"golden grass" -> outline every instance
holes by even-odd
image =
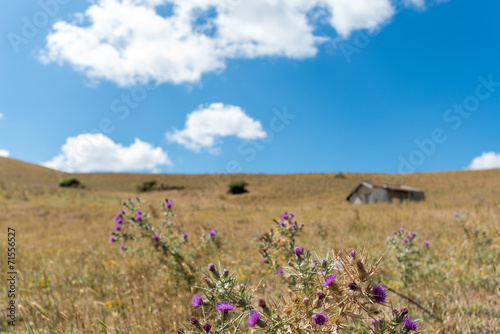
[[[500,170],[410,174],[406,175],[374,174],[346,174],[346,179],[335,178],[334,174],[250,175],[163,175],[127,174],[80,174],[74,175],[87,187],[83,189],[57,189],[57,181],[69,175],[0,157],[0,217],[2,257],[6,257],[6,227],[16,228],[19,277],[16,300],[19,305],[17,326],[13,328],[0,319],[0,329],[15,333],[174,333],[174,324],[182,323],[190,313],[190,289],[170,279],[168,268],[164,267],[149,253],[128,256],[119,251],[117,245],[110,245],[107,240],[114,225],[113,217],[119,209],[122,200],[135,195],[135,185],[153,179],[172,186],[185,186],[183,190],[141,194],[153,211],[158,212],[158,203],[167,198],[174,198],[175,221],[191,234],[197,234],[208,222],[217,228],[223,239],[222,248],[217,257],[200,259],[200,266],[217,261],[252,284],[257,284],[263,277],[264,283],[257,294],[268,295],[280,289],[274,275],[263,269],[255,238],[272,227],[272,219],[285,211],[295,211],[299,223],[306,223],[305,234],[297,243],[320,254],[334,248],[362,247],[375,257],[383,255],[387,248],[385,237],[401,226],[419,233],[418,240],[430,240],[437,268],[409,291],[403,291],[437,315],[440,320],[430,319],[409,303],[410,310],[420,318],[423,333],[500,333],[500,273],[489,264],[483,266],[471,261],[455,262],[462,247],[467,247],[467,241],[452,216],[458,209],[470,211],[472,221],[494,238],[492,249],[500,246]],[[427,201],[423,203],[388,204],[353,206],[344,199],[360,179],[411,185],[426,191]],[[249,193],[235,196],[227,194],[227,183],[243,179],[249,183]],[[324,240],[315,235],[312,226],[315,222],[325,224],[328,234]],[[385,264],[382,275],[398,288],[391,267]],[[391,299],[395,306],[403,306],[408,303],[392,294]],[[1,301],[6,300],[6,284],[1,284]],[[492,264],[500,265],[497,256]]]

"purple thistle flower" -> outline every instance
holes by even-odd
[[[413,231],[412,234],[413,237],[416,237],[417,233],[418,232]]]
[[[117,221],[116,219],[116,223],[120,225],[123,223],[123,219],[120,217]]]
[[[198,294],[194,294],[192,298],[192,306],[196,308],[197,308],[202,305],[203,302],[202,297]]]
[[[397,235],[397,231],[393,231],[393,234],[396,235]]]
[[[216,266],[212,263],[211,262],[208,266],[208,270],[211,272],[215,272],[216,268]]]
[[[418,330],[419,326],[420,325],[416,322],[410,317],[406,317],[403,321],[403,323],[406,329],[410,331],[414,331]]]
[[[235,306],[232,304],[228,302],[222,302],[216,306],[216,310],[223,313],[226,313],[233,310]]]
[[[125,213],[124,209],[121,209],[120,212],[120,214],[125,214]]]
[[[115,221],[117,221],[117,220],[122,218],[123,217],[119,214],[117,214],[114,218]]]
[[[182,232],[182,235],[184,239],[188,239],[188,235],[189,237],[188,233],[184,232],[183,234]]]
[[[373,286],[372,291],[372,296],[375,302],[377,303],[381,303],[385,302],[387,295],[387,293],[382,284],[381,282],[379,285],[375,286]]]
[[[142,214],[141,216],[140,214],[136,216],[135,219],[137,221],[141,221],[142,219]]]
[[[405,232],[405,229],[404,228],[400,228],[400,232],[403,233]]]
[[[295,217],[295,214],[292,212],[290,212],[289,215],[291,217]]]
[[[406,237],[407,239],[411,239],[412,235],[411,237],[411,234],[407,234]]]
[[[142,214],[142,210],[140,209],[139,209],[135,212],[139,215],[141,215]]]
[[[317,294],[319,300],[321,300],[325,298],[326,296],[326,294],[322,291],[318,291]]]
[[[199,319],[196,317],[192,316],[190,319],[190,323],[195,326],[199,325],[197,326],[199,326],[200,322],[199,324]]]
[[[278,269],[277,271],[276,269],[276,274],[283,274],[284,270],[283,272],[283,269]]]
[[[264,309],[267,307],[266,303],[264,299],[259,299],[259,303],[258,301],[259,308],[260,307]]]
[[[318,313],[313,316],[312,320],[314,324],[320,326],[324,326],[327,322],[328,321],[328,317],[322,313]]]
[[[113,237],[112,235],[109,239],[109,242],[112,243],[117,240],[116,239],[114,236]]]
[[[459,214],[457,212],[454,216],[455,218],[459,218]]]
[[[247,323],[250,327],[254,327],[259,321],[260,320],[260,316],[258,311],[254,309],[255,310],[250,311],[248,315],[247,322]]]
[[[304,249],[300,247],[295,247],[294,251],[295,255],[299,256],[303,254]]]
[[[216,237],[217,233],[215,228],[211,229],[209,229],[208,232],[211,237],[214,238]]]
[[[326,287],[332,285],[330,284],[334,283],[335,279],[336,279],[336,275],[335,274],[330,276],[329,276],[325,278],[323,285],[324,286]]]
[[[213,326],[209,323],[205,323],[203,326],[203,330],[204,329],[206,333],[209,333],[212,327]]]
[[[121,225],[117,225],[114,227],[114,231],[115,230],[117,231],[121,229]]]
[[[167,209],[171,209],[173,205],[173,200],[171,199],[166,199],[165,202],[166,200],[165,207]]]
[[[159,241],[160,237],[158,234],[155,235],[151,238],[155,241]]]
[[[122,205],[126,205],[126,202],[124,201],[122,201]]]
[[[120,248],[121,250],[125,250],[126,247],[125,244],[121,244]]]
[[[426,247],[430,246],[430,241],[427,240],[424,242],[425,246],[428,246]]]
[[[286,220],[290,219],[289,218],[289,215],[285,212],[281,217],[281,219]]]
[[[405,243],[405,244],[409,241],[406,239],[407,238],[403,239],[403,243]]]

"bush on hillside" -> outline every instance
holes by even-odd
[[[68,187],[77,188],[81,186],[81,182],[78,179],[74,178],[67,178],[59,182],[59,186],[62,187]]]
[[[246,188],[247,185],[248,187],[248,183],[244,181],[241,181],[237,182],[233,182],[228,185],[229,189],[228,192],[231,194],[240,194],[248,192],[248,191]]]
[[[167,184],[163,184],[163,183],[158,186],[157,185],[157,181],[151,180],[153,181],[147,181],[142,183],[142,185],[137,185],[137,191],[140,192],[162,191],[173,190],[181,190],[185,188],[186,187],[180,186],[171,186]]]

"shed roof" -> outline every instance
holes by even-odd
[[[347,198],[348,201],[352,195],[362,186],[364,186],[371,189],[376,188],[382,188],[396,191],[407,192],[421,192],[421,190],[409,186],[403,185],[396,185],[384,184],[372,181],[365,180],[361,180],[354,188]]]

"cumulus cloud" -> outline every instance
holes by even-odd
[[[216,153],[220,150],[216,146],[220,141],[220,137],[235,136],[238,138],[248,140],[260,138],[265,138],[267,135],[260,122],[253,119],[246,114],[240,107],[221,103],[213,103],[207,106],[200,106],[199,109],[188,114],[184,129],[167,132],[166,136],[167,140],[183,145],[187,148],[197,152],[204,148],[209,150],[212,153]]]
[[[6,150],[0,149],[0,157],[9,157],[10,153],[10,152]]]
[[[342,38],[346,38],[355,30],[364,29],[375,30],[388,21],[396,11],[390,0],[166,0],[96,0],[82,13],[78,13],[73,22],[57,21],[46,39],[46,46],[39,56],[44,63],[55,62],[61,64],[66,63],[92,80],[109,80],[121,86],[129,86],[153,81],[157,83],[194,83],[199,81],[203,74],[224,71],[228,59],[273,56],[301,59],[315,56],[320,44],[338,37],[319,35],[316,31],[317,24],[327,21]],[[323,11],[326,15],[313,15]],[[165,16],[165,7],[170,8]]]
[[[137,138],[129,147],[115,142],[102,134],[81,134],[75,137],[69,137],[61,148],[61,153],[49,161],[42,163],[46,167],[68,172],[87,172],[102,171],[117,172],[137,170],[157,170],[158,165],[171,165],[168,155],[160,147],[156,147]]]
[[[486,152],[481,155],[481,156],[474,158],[468,168],[468,169],[475,170],[492,169],[496,168],[500,168],[500,153],[490,152]]]

